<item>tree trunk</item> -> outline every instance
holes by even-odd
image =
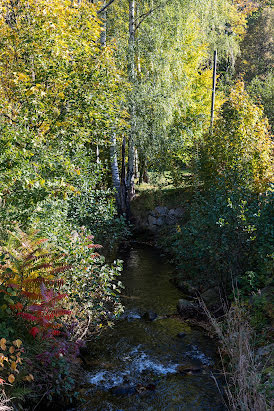
[[[114,132],[111,137],[110,156],[111,162],[112,180],[113,186],[116,192],[115,193],[117,207],[119,214],[122,210],[121,197],[121,188],[119,172],[117,156],[117,151],[116,136]]]
[[[96,149],[96,163],[99,164],[100,164],[100,154],[99,147],[97,144]]]
[[[120,212],[121,214],[125,214],[128,220],[130,219],[130,214],[131,216],[130,210],[130,206],[128,192],[126,184],[126,175],[125,160],[126,144],[126,140],[124,136],[122,147],[122,160],[121,173],[121,177],[120,182],[121,180],[120,199]]]
[[[134,22],[135,18],[135,0],[129,0],[129,31],[128,54],[128,68],[129,82],[131,83],[133,91],[129,99],[129,109],[131,117],[129,138],[128,145],[128,164],[126,184],[128,193],[129,200],[133,197],[134,193],[134,142],[136,130],[135,109],[135,98],[134,94],[135,76],[136,78],[135,71],[135,26]]]
[[[136,148],[135,149],[134,164],[134,178],[137,179],[139,175],[139,165],[138,152]]]
[[[106,9],[101,13],[100,18],[101,18],[103,23],[102,26],[103,29],[100,36],[100,43],[102,48],[106,46],[106,34],[107,26],[106,28],[107,16],[107,11]],[[107,5],[106,4],[106,1],[104,1],[103,6]]]

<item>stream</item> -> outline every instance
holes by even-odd
[[[90,356],[90,365],[87,370],[87,381],[84,398],[84,404],[77,411],[106,410],[120,411],[153,410],[207,410],[216,411],[225,410],[215,382],[212,376],[216,359],[216,348],[213,341],[200,329],[183,322],[177,315],[176,305],[182,294],[169,282],[175,267],[168,264],[156,249],[148,246],[134,245],[126,253],[118,256],[125,261],[121,280],[125,287],[122,300],[126,311],[112,329],[108,329],[93,343],[89,344]],[[158,318],[152,320],[156,313]]]

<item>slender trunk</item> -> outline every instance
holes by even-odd
[[[211,109],[211,114],[210,129],[211,134],[213,131],[214,112],[215,100],[216,82],[216,76],[217,58],[217,52],[215,49],[214,53],[213,70],[212,90],[212,94]]]
[[[128,220],[130,217],[130,206],[129,202],[128,191],[126,185],[126,177],[125,160],[126,144],[126,140],[124,136],[122,147],[122,158],[121,175],[121,179],[120,200],[120,212],[121,214],[125,214]]]
[[[136,148],[135,149],[134,164],[134,178],[137,179],[138,177],[139,172],[138,161],[138,152]]]
[[[145,166],[145,162],[143,156],[140,155],[139,158],[139,184],[142,184],[143,182],[143,178]]]
[[[115,194],[118,211],[120,212],[122,208],[121,205],[121,186],[120,181],[118,164],[117,155],[117,151],[116,136],[114,132],[111,137],[110,155],[111,163],[112,178],[113,186],[116,192]]]
[[[132,86],[133,91],[130,97],[129,104],[129,109],[131,117],[131,120],[128,147],[128,166],[126,183],[128,194],[129,200],[133,197],[134,193],[134,143],[136,126],[135,113],[135,98],[134,94],[135,74],[135,29],[134,25],[135,15],[135,0],[129,0],[129,31],[128,54],[128,64],[129,80]]]
[[[100,43],[102,48],[106,46],[106,34],[107,26],[106,28],[107,16],[107,11],[106,9],[101,13],[100,18],[101,18],[103,23],[102,26],[103,29],[100,36]],[[105,0],[103,4],[104,6],[106,5],[106,1]]]
[[[96,163],[99,164],[100,162],[100,154],[99,147],[97,144],[96,149]]]
[[[111,169],[112,173],[112,178],[113,188],[115,189],[115,193],[116,203],[118,214],[122,214],[125,213],[125,197],[123,183],[120,182],[119,169],[118,165],[117,150],[116,134],[112,133],[111,137],[110,154]],[[100,37],[100,43],[102,50],[106,45],[107,20],[107,11],[105,8],[101,13],[100,17],[102,20],[102,31]],[[106,0],[103,3],[103,7],[106,6]],[[98,161],[98,153],[97,155],[97,163]],[[97,148],[98,150],[98,145]]]

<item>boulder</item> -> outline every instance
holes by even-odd
[[[157,206],[154,211],[155,215],[162,216],[167,215],[169,210],[168,209],[167,207],[163,206]]]
[[[140,394],[142,394],[148,391],[155,391],[156,387],[156,385],[151,383],[145,386],[141,384],[138,384],[136,388],[136,391]]]
[[[159,217],[158,219],[157,217],[156,224],[156,225],[161,226],[165,224],[165,219],[163,217]]]
[[[157,218],[151,215],[149,215],[148,218],[148,222],[149,226],[152,226],[157,224]]]
[[[189,364],[184,364],[186,365],[180,365],[177,367],[177,371],[181,374],[186,375],[190,375],[202,373],[203,370],[202,370],[201,366]]]
[[[201,299],[203,300],[205,304],[209,306],[211,305],[215,305],[220,303],[220,292],[219,287],[213,287],[215,288],[211,288],[204,292],[200,295]]]
[[[180,208],[176,208],[174,211],[174,215],[178,218],[182,217],[184,215],[184,211],[183,208],[179,207]]]
[[[188,300],[184,299],[180,299],[178,302],[177,308],[181,317],[185,319],[189,318],[202,319],[206,318],[205,314],[201,307],[197,304]]]
[[[166,218],[166,224],[169,225],[175,225],[177,221],[176,217],[173,215],[168,214],[168,216]]]
[[[154,321],[157,317],[157,314],[156,313],[152,311],[147,311],[149,312],[145,312],[143,316],[143,319],[150,321]]]
[[[174,282],[176,286],[177,287],[185,294],[193,297],[197,296],[198,292],[198,290],[194,287],[187,281],[178,279],[179,278],[175,278]]]

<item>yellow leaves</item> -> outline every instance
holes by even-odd
[[[4,352],[6,349],[6,339],[4,338],[3,337],[0,341],[0,347]]]
[[[12,345],[9,349],[10,354],[13,354],[15,351],[15,349]]]
[[[8,362],[9,361],[8,357],[7,357],[2,353],[0,353],[0,364],[3,368],[4,366],[4,361]]]
[[[20,72],[18,73],[14,73],[15,76],[18,81],[26,82],[30,82],[30,80],[31,80],[29,76],[24,73],[20,73]]]
[[[30,375],[24,377],[24,380],[30,382],[31,382],[35,379],[34,378],[32,374],[28,374]]]
[[[257,192],[262,192],[267,188],[271,178],[271,140],[268,133],[268,124],[267,119],[263,118],[263,110],[255,105],[245,90],[243,81],[238,81],[232,89],[229,97],[225,103],[219,117],[215,122],[214,133],[205,136],[205,156],[206,160],[202,167],[205,181],[211,182],[211,179],[221,175],[226,179],[226,175],[230,175],[232,169],[244,178],[240,184],[245,184]],[[226,182],[229,188],[231,182],[229,177]],[[249,171],[246,175],[241,171],[245,169]]]
[[[19,339],[14,340],[12,343],[8,341],[3,337],[0,341],[2,345],[9,346],[8,350],[9,354],[5,355],[4,353],[0,353],[0,367],[2,367],[1,374],[4,373],[4,378],[11,384],[13,384],[15,380],[15,373],[19,374],[19,370],[17,367],[22,364],[21,354],[22,348],[22,341]]]
[[[15,380],[15,376],[12,374],[10,374],[8,378],[9,383],[13,384]]]
[[[20,339],[16,339],[18,340],[13,341],[13,345],[19,349],[22,344],[22,341]]]
[[[12,371],[15,371],[17,367],[17,363],[14,361],[12,361],[10,366]]]

